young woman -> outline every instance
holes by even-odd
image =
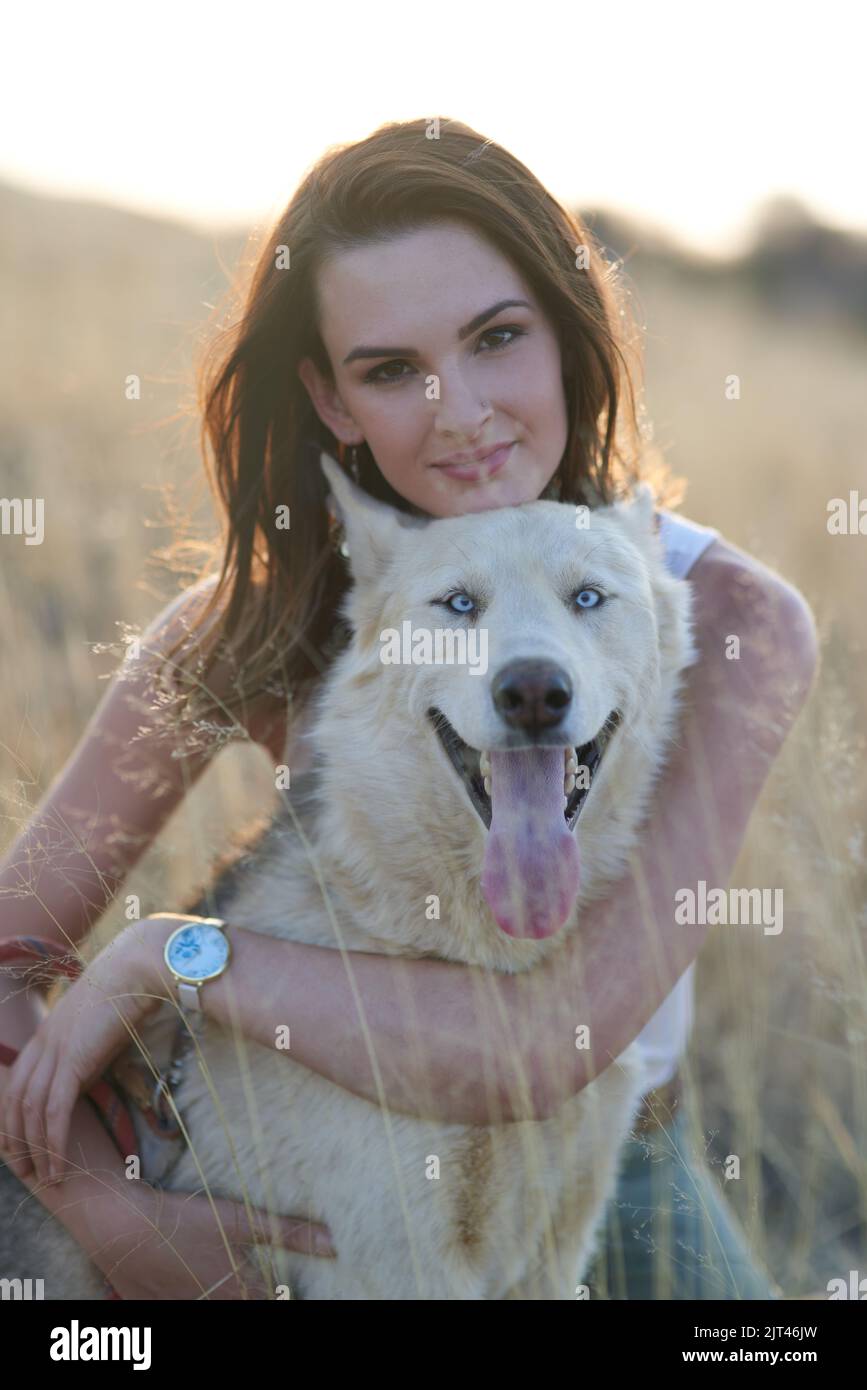
[[[403,509],[439,518],[550,497],[593,505],[621,495],[656,463],[638,425],[629,355],[637,348],[626,299],[592,235],[511,154],[457,122],[387,124],[364,141],[328,152],[305,178],[261,253],[239,321],[219,334],[204,373],[203,417],[225,529],[220,568],[167,607],[144,636],[142,658],[115,680],[73,756],[0,866],[0,939],[30,935],[77,944],[230,730],[244,732],[300,773],[309,700],[342,639],[335,611],[349,581],[317,454],[345,454],[359,486]],[[547,1115],[594,1078],[587,1053],[574,1049],[564,1073],[562,1038],[577,1017],[589,1022],[598,1057],[614,1058],[641,1033],[654,1079],[602,1248],[592,1291],[622,1297],[766,1297],[774,1295],[678,1125],[676,1069],[690,1023],[692,969],[706,929],[674,925],[674,893],[683,883],[728,881],[756,798],[813,680],[817,645],[811,613],[796,589],[718,535],[664,511],[659,515],[670,565],[693,580],[701,661],[691,670],[681,735],[655,795],[636,870],[584,912],[570,957],[581,973],[550,967],[502,979],[505,1021],[476,1016],[474,970],[458,964],[353,953],[352,963],[388,1106],[413,1114],[424,1093],[448,1122],[486,1123],[492,1076],[504,1118]],[[123,1297],[242,1297],[234,1253],[257,1235],[237,1205],[123,1181],[120,1157],[81,1095],[128,1041],[127,1029],[167,994],[161,950],[178,917],[163,913],[125,929],[46,1016],[31,991],[0,1006],[0,1039],[22,1050],[10,1071],[0,1070],[0,1126],[16,1172],[81,1242]],[[201,992],[206,1014],[272,1046],[275,1026],[291,1020],[294,1059],[376,1104],[381,1093],[366,1051],[356,1045],[357,1008],[340,953],[235,930],[232,967]],[[696,1195],[692,1216],[672,1216],[664,1264],[627,1231],[631,1208],[648,1207],[650,1167],[660,1192],[674,1179]],[[328,1230],[286,1216],[269,1238],[306,1250]],[[531,1048],[516,1060],[512,1033],[533,998]],[[71,811],[91,815],[86,849],[69,834]],[[649,1142],[677,1150],[666,1166],[645,1162]],[[118,750],[146,776],[148,790],[136,788]],[[740,636],[740,660],[725,659],[729,635]],[[133,741],[145,721],[153,737]]]

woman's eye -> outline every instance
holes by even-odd
[[[465,615],[473,611],[476,605],[469,595],[462,593],[457,593],[444,600],[445,604],[454,612],[460,614]]]
[[[396,359],[389,362],[381,364],[369,371],[364,378],[365,383],[384,384],[391,384],[407,379],[403,372],[399,375],[387,375],[388,368],[410,366],[406,361]]]
[[[575,601],[578,606],[584,609],[594,608],[601,605],[604,601],[605,597],[600,591],[594,588],[585,588],[578,592],[575,597]]]
[[[481,335],[482,339],[494,336],[498,334],[508,334],[512,336],[506,341],[495,344],[491,350],[496,351],[508,346],[520,337],[525,336],[525,330],[517,325],[507,325],[487,330]]]

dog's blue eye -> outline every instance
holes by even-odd
[[[593,608],[601,605],[604,600],[604,596],[598,590],[591,588],[585,588],[578,592],[575,600],[578,606],[585,609]]]
[[[465,593],[457,593],[444,600],[454,613],[466,614],[474,610],[476,605],[472,599]]]

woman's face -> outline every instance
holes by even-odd
[[[458,223],[440,223],[335,255],[319,275],[320,331],[334,374],[334,385],[326,381],[308,358],[298,369],[321,420],[346,445],[367,442],[382,474],[396,491],[426,514],[445,517],[537,500],[558,467],[567,442],[568,422],[558,339],[539,304],[513,265],[485,240]]]

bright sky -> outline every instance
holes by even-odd
[[[574,0],[509,3],[463,0],[418,5],[260,0],[228,5],[209,0],[150,0],[142,6],[97,0],[18,4],[5,15],[3,77],[0,86],[0,178],[37,190],[93,198],[215,227],[277,215],[303,172],[329,144],[361,138],[385,120],[451,115],[514,151],[561,199],[629,211],[708,251],[736,250],[757,203],[774,194],[794,194],[832,223],[867,230],[867,181],[863,176],[865,6],[850,1],[754,0],[631,0],[611,5]]]

